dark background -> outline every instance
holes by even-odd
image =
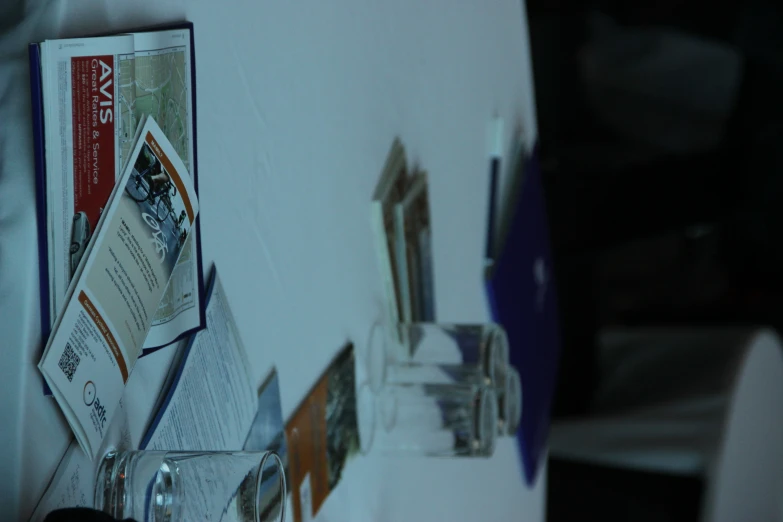
[[[761,0],[722,2],[668,0],[565,2],[527,0],[537,103],[542,167],[555,258],[563,337],[563,351],[553,414],[554,420],[590,415],[590,402],[601,377],[597,372],[596,333],[608,326],[680,325],[696,326],[768,324],[779,332],[783,324],[783,104],[783,4]],[[700,478],[666,476],[550,459],[547,512],[549,520],[578,520],[597,517],[624,520],[696,520],[704,488]],[[719,99],[723,98],[705,110],[705,100]]]

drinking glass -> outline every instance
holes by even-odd
[[[499,421],[498,425],[499,435],[507,435],[511,436],[515,435],[521,421],[522,409],[522,392],[520,375],[515,368],[508,366],[506,370],[502,389],[498,388],[498,399]]]
[[[286,487],[284,468],[280,458],[274,452],[177,452],[155,451],[111,451],[101,461],[96,479],[94,507],[118,519],[131,518],[139,522],[170,522],[203,520],[248,522],[252,521],[277,522],[284,520]]]
[[[441,382],[469,383],[490,386],[502,386],[509,357],[508,343],[506,334],[502,327],[494,323],[477,324],[399,323],[397,327],[400,337],[404,339],[402,347],[390,341],[392,348],[387,358],[387,367],[385,371],[386,383]]]
[[[430,383],[408,384],[387,384],[379,393],[378,401],[382,426],[375,435],[373,448],[383,453],[446,457],[488,457],[493,454],[498,430],[498,403],[494,389],[477,385]]]

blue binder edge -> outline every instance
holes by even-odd
[[[38,43],[28,45],[30,72],[31,102],[35,171],[36,195],[36,210],[39,256],[39,295],[41,302],[40,313],[42,340],[48,339],[51,329],[50,325],[49,300],[48,243],[46,209],[45,139],[42,94],[42,85],[40,47]],[[43,383],[45,395],[52,395],[51,389],[44,379]]]
[[[556,283],[551,275],[548,280],[544,306],[537,311],[533,303],[537,288],[532,273],[525,269],[539,258],[544,260],[549,273],[552,274],[552,257],[543,188],[536,151],[524,163],[524,177],[519,192],[513,199],[513,215],[504,250],[495,261],[495,270],[485,281],[488,302],[493,320],[503,325],[507,332],[510,346],[510,363],[520,372],[523,394],[523,413],[517,436],[526,483],[532,488],[546,453],[551,411],[560,353],[560,341]]]

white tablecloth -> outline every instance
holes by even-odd
[[[535,118],[525,14],[519,0],[468,2],[437,1],[266,3],[255,1],[125,2],[71,1],[52,4],[45,13],[53,24],[27,28],[26,39],[89,34],[186,19],[196,24],[199,180],[205,271],[216,262],[259,384],[274,364],[280,375],[284,416],[290,414],[339,348],[349,339],[362,351],[372,323],[382,315],[383,297],[369,222],[369,200],[393,137],[402,137],[410,159],[429,171],[438,318],[445,321],[482,321],[489,318],[481,279],[487,195],[487,124],[495,114],[505,118],[507,137],[517,125],[523,127],[529,144],[536,138]],[[41,379],[34,365],[40,354],[37,263],[26,57],[19,53],[0,94],[23,103],[21,108],[0,106],[23,130],[19,136],[0,136],[5,158],[0,175],[0,328],[3,346],[0,448],[0,503],[13,519],[31,512],[71,437],[53,401],[41,397]],[[524,486],[515,440],[501,440],[492,460],[394,459],[370,456],[356,459],[347,469],[342,482],[323,507],[319,520],[543,520],[545,472],[531,491]],[[27,40],[5,39],[3,45],[22,54]]]

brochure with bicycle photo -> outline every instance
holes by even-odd
[[[102,215],[86,255],[77,268],[66,296],[66,304],[56,323],[47,343],[39,368],[85,453],[94,459],[122,395],[125,384],[140,353],[153,321],[156,310],[192,231],[198,211],[197,198],[185,166],[153,118],[148,117],[132,152],[125,172],[117,184]]]
[[[105,209],[116,182],[124,171],[136,142],[135,135],[147,116],[154,117],[186,168],[185,173],[196,183],[194,71],[192,24],[186,23],[172,28],[104,37],[51,40],[30,46],[31,75],[39,215],[39,239],[42,258],[40,280],[43,337],[47,337],[66,301],[66,293]],[[198,230],[183,253],[158,308],[153,315],[152,328],[144,344],[147,351],[162,347],[205,325]],[[164,190],[158,195],[149,195],[156,218],[170,211]]]

